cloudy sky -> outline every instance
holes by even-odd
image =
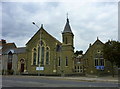
[[[39,27],[42,23],[44,25],[44,29],[61,42],[62,38],[61,31],[63,31],[66,21],[66,13],[70,14],[69,15],[68,17],[69,17],[71,28],[74,34],[75,39],[74,37],[75,50],[81,50],[86,51],[90,43],[94,43],[98,36],[102,42],[105,42],[109,40],[107,39],[118,40],[118,3],[116,2],[86,2],[81,1],[77,2],[4,2],[0,3],[0,7],[1,6],[0,10],[2,13],[2,23],[2,27],[1,24],[2,30],[2,39],[6,39],[8,43],[9,42],[15,42],[18,47],[20,47],[25,46],[25,45],[28,41],[38,30],[39,29],[32,24],[33,20]]]

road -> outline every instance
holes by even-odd
[[[3,76],[2,79],[2,87],[118,87],[118,84],[117,83],[107,82],[91,82],[83,81],[69,80],[61,79],[57,79],[53,78],[55,79],[50,78],[50,79],[43,77],[38,76],[34,77],[30,76],[32,77],[28,76]]]

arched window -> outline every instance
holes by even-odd
[[[104,59],[102,58],[99,59],[99,64],[100,66],[104,66]]]
[[[58,66],[62,65],[61,64],[60,61],[61,63],[60,56],[58,59]]]
[[[34,48],[33,51],[33,65],[36,65],[36,56],[37,58],[36,48]]]
[[[68,66],[68,57],[66,57],[65,67],[66,66]]]
[[[40,62],[40,46],[38,46],[38,65]]]
[[[95,60],[95,66],[98,66],[99,64],[99,59],[98,58],[94,58]]]
[[[46,64],[49,64],[50,53],[48,52],[50,51],[48,47],[46,49]]]
[[[41,64],[44,65],[44,46],[42,46],[41,55]]]
[[[65,43],[67,44],[68,43],[67,40],[67,36],[66,39],[65,37],[66,41]]]

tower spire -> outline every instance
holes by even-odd
[[[67,22],[69,23],[68,14],[69,13],[66,14],[67,18]]]
[[[71,28],[69,24],[68,13],[66,14],[67,18],[67,21],[65,26],[64,29],[63,33],[72,33],[73,35]]]

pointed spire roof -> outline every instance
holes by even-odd
[[[69,19],[67,17],[67,21],[65,26],[64,29],[63,33],[70,32],[68,33],[72,33],[71,27],[70,27],[69,23]]]

